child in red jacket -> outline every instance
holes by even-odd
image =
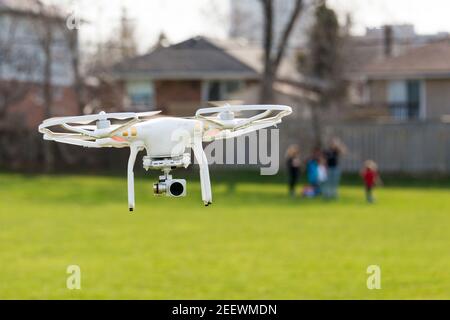
[[[366,199],[368,203],[372,203],[374,202],[373,193],[373,188],[377,185],[381,184],[381,180],[379,176],[377,164],[373,161],[372,160],[368,160],[364,162],[364,166],[362,170],[361,171],[361,177],[363,178],[365,186],[366,194]]]

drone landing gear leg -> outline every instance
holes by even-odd
[[[128,162],[127,180],[128,190],[128,204],[129,210],[130,212],[134,211],[135,206],[134,187],[134,173],[133,171],[135,162],[137,155],[140,150],[139,146],[131,145],[130,148],[130,154]]]
[[[207,158],[202,147],[201,141],[200,144],[195,142],[193,147],[194,155],[199,165],[200,171],[200,178],[202,195],[202,199],[205,205],[205,206],[209,206],[212,202],[212,196],[210,180],[208,165]]]

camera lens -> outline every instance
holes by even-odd
[[[174,196],[180,196],[184,191],[184,187],[182,183],[178,182],[175,182],[170,185],[170,193]]]
[[[153,186],[153,188],[154,194],[159,195],[164,194],[166,191],[166,185],[163,183],[155,183]]]

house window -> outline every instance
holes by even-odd
[[[224,84],[225,88],[225,92],[227,95],[235,92],[241,88],[243,87],[242,81],[225,81]]]
[[[154,98],[154,89],[152,81],[129,81],[126,86],[128,98],[132,107],[139,109],[147,109],[152,106]]]
[[[388,102],[391,113],[394,118],[400,120],[409,120],[418,119],[421,115],[422,87],[422,82],[418,80],[409,80],[407,81],[390,81],[388,87]]]
[[[212,81],[208,83],[208,87],[207,100],[210,101],[219,101],[223,99],[221,89],[221,83],[218,81]]]
[[[225,81],[207,81],[203,83],[204,88],[203,101],[219,101],[228,99],[230,95],[238,90],[243,87],[243,82],[239,80],[229,80]]]

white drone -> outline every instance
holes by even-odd
[[[143,158],[143,166],[145,170],[151,169],[162,170],[165,175],[159,176],[159,182],[154,184],[153,189],[156,195],[165,195],[173,197],[181,197],[186,195],[186,181],[181,179],[173,179],[169,173],[173,169],[182,167],[187,168],[191,162],[189,149],[193,149],[194,155],[200,167],[200,176],[202,199],[206,206],[212,203],[212,196],[207,159],[203,149],[202,142],[209,142],[214,140],[232,138],[275,125],[281,122],[282,117],[289,115],[292,111],[291,107],[278,105],[225,105],[227,106],[199,109],[194,117],[188,118],[182,118],[159,116],[160,111],[136,113],[109,113],[101,112],[97,114],[80,116],[51,118],[44,121],[39,127],[39,132],[44,133],[44,139],[74,145],[92,148],[111,147],[118,148],[129,147],[131,151],[128,162],[128,200],[129,210],[133,211],[135,207],[134,192],[134,176],[133,169],[137,154],[145,149],[147,154]],[[235,113],[245,111],[258,113],[247,118],[235,118]],[[48,128],[60,126],[60,132],[54,132]],[[118,123],[112,125],[111,119]]]

